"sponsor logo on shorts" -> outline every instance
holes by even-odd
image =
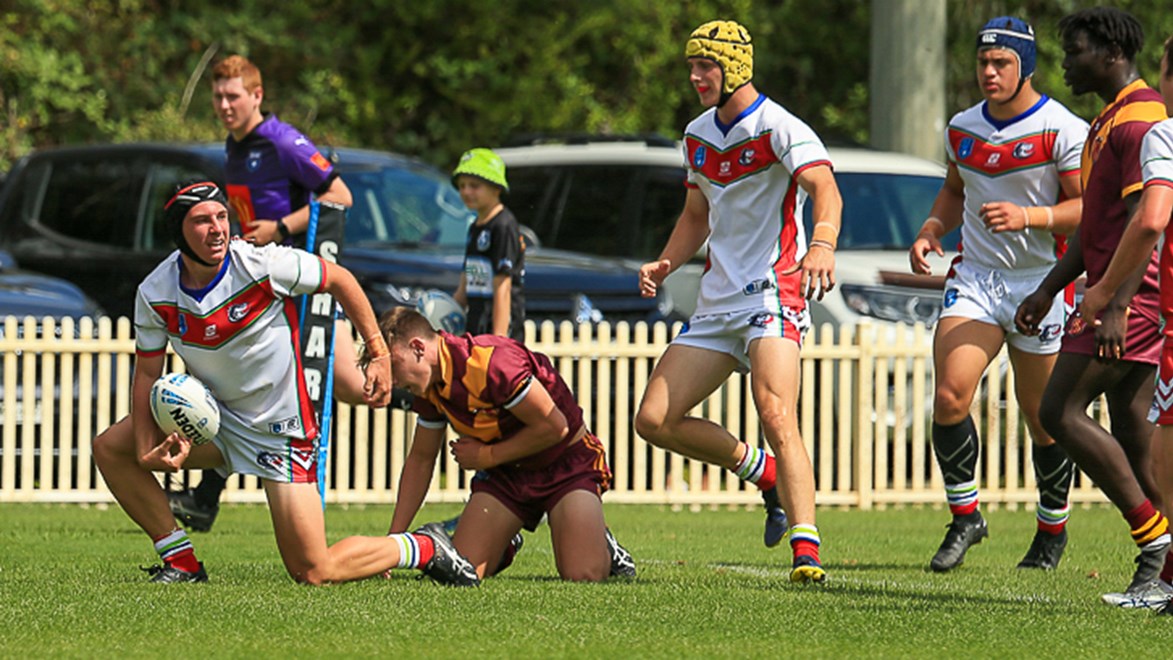
[[[260,467],[267,468],[280,472],[284,472],[286,468],[286,462],[285,457],[278,453],[265,451],[267,452],[259,452],[256,457],[256,462]]]
[[[707,155],[707,149],[703,146],[699,146],[694,153],[693,158],[693,164],[695,168],[701,168],[706,161]]]
[[[1019,142],[1014,148],[1012,152],[1013,157],[1020,159],[1026,159],[1032,156],[1034,151],[1034,144],[1029,142]]]
[[[272,435],[287,435],[301,430],[302,426],[299,417],[294,416],[270,424],[269,430]]]
[[[248,310],[248,303],[238,303],[240,304],[233,305],[229,307],[227,315],[229,321],[233,323],[237,323],[246,317]]]
[[[747,283],[743,288],[743,295],[749,296],[759,294],[765,291],[776,288],[776,285],[768,279],[759,279]]]
[[[957,301],[959,294],[958,290],[955,288],[946,289],[943,300],[943,306],[947,308],[953,306]]]
[[[1062,333],[1062,326],[1059,324],[1049,324],[1042,327],[1038,336],[1041,343],[1042,342],[1049,342],[1058,339]]]
[[[959,159],[966,159],[972,154],[975,142],[973,138],[967,137],[962,139],[959,145],[957,154]]]
[[[750,317],[749,322],[750,327],[765,328],[771,325],[775,319],[775,315],[769,312],[759,312]]]

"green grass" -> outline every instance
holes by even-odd
[[[1049,574],[1014,570],[1033,533],[1033,512],[990,511],[991,538],[971,551],[967,563],[951,575],[934,575],[924,568],[944,534],[946,511],[914,508],[870,512],[823,510],[819,515],[830,582],[821,587],[798,587],[787,583],[788,549],[761,546],[761,511],[677,511],[655,506],[607,506],[608,523],[637,559],[639,578],[632,583],[568,584],[557,581],[546,527],[531,535],[513,568],[477,589],[450,589],[414,579],[414,571],[398,571],[396,578],[317,588],[296,586],[284,575],[264,507],[225,506],[213,532],[193,538],[212,579],[207,585],[150,585],[135,566],[156,561],[148,541],[116,507],[4,504],[0,514],[0,657],[95,657],[388,656],[407,654],[435,657],[749,657],[812,655],[818,657],[1162,657],[1173,640],[1173,618],[1113,609],[1098,602],[1101,592],[1121,590],[1130,578],[1134,553],[1122,518],[1108,507],[1073,512],[1070,543],[1061,568]],[[326,516],[330,539],[386,529],[390,506],[332,508]],[[435,520],[457,512],[453,506],[430,506],[420,516]]]

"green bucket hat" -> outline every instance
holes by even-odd
[[[459,162],[452,174],[453,185],[456,185],[456,180],[459,175],[468,175],[477,177],[496,185],[508,192],[509,188],[506,178],[506,169],[505,164],[501,158],[491,150],[486,148],[475,148],[465,152],[461,157]]]

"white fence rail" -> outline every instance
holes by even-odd
[[[801,430],[814,464],[819,504],[866,508],[907,503],[942,503],[944,491],[929,442],[931,394],[931,335],[922,327],[865,325],[838,335],[827,326],[809,334],[802,352]],[[105,502],[113,499],[92,462],[91,439],[129,411],[133,350],[130,321],[4,319],[0,347],[0,502]],[[548,355],[579,397],[588,424],[605,443],[615,478],[608,502],[689,504],[690,506],[760,503],[757,493],[744,487],[731,473],[652,447],[633,433],[633,416],[655,361],[667,345],[670,329],[664,325],[527,325],[528,346]],[[340,503],[393,502],[415,420],[410,413],[340,405],[335,423],[328,469],[328,501]],[[972,411],[982,437],[981,496],[983,502],[1015,507],[1036,502],[1030,442],[1013,396],[1013,376],[1004,353],[983,381]],[[746,377],[735,374],[695,412],[726,427],[735,435],[764,445]],[[464,501],[468,479],[447,453],[439,463],[430,501]],[[261,501],[264,497],[256,477],[232,477],[225,501]],[[1078,475],[1072,502],[1106,501],[1085,476]],[[182,370],[182,362],[172,354],[172,370]]]

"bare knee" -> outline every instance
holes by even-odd
[[[653,411],[650,406],[641,405],[637,413],[634,424],[637,434],[646,441],[657,446],[663,446],[671,435],[664,411]]]
[[[940,386],[935,390],[933,415],[935,421],[939,424],[948,426],[959,423],[969,415],[969,409],[972,402],[972,396],[964,396],[955,389],[947,386]]]

